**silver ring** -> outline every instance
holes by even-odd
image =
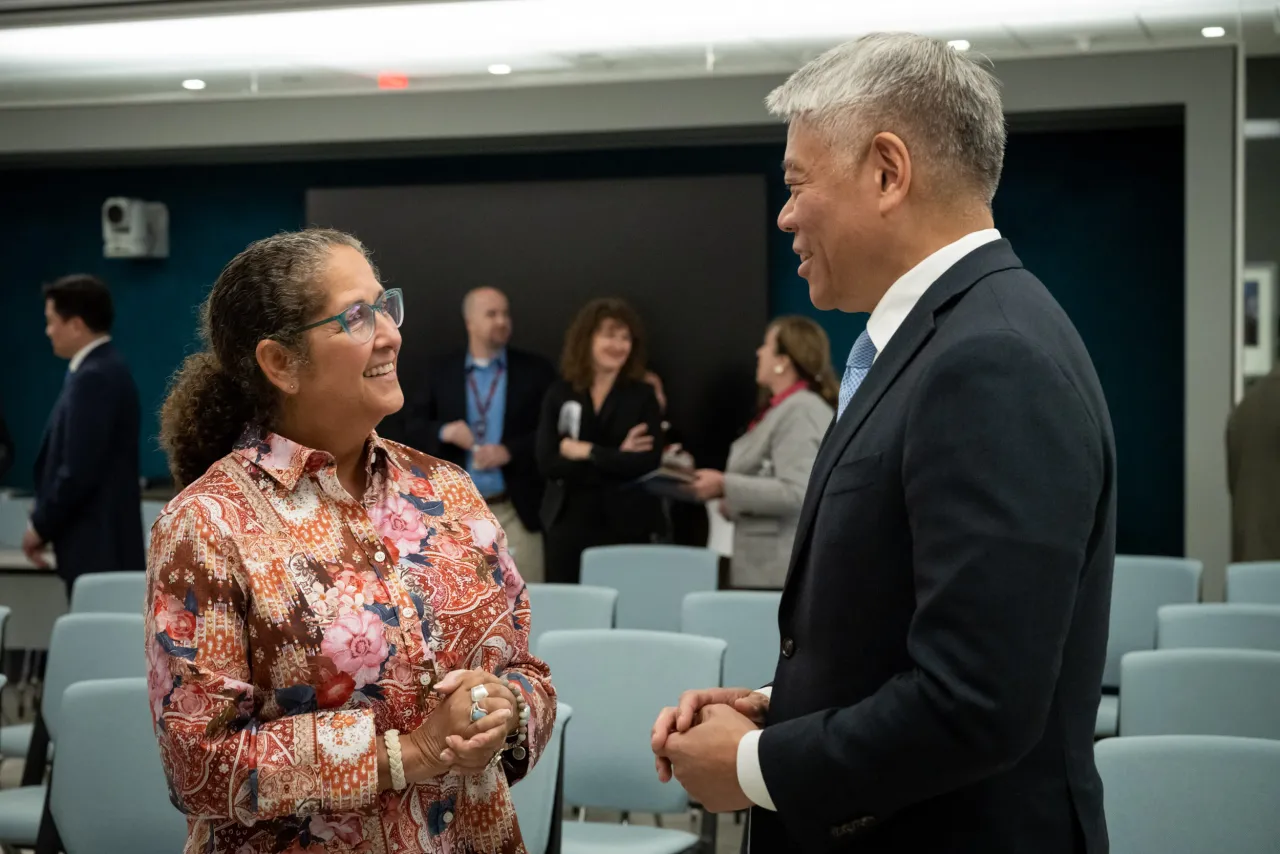
[[[486,716],[487,712],[479,707],[478,704],[473,702],[471,709],[471,721],[475,722],[480,720]]]
[[[484,684],[480,684],[470,688],[470,697],[473,704],[478,703],[489,696],[488,690]]]

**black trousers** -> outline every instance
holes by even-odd
[[[550,583],[581,583],[581,555],[585,549],[598,546],[647,543],[652,541],[652,533],[641,530],[618,530],[601,507],[597,496],[588,493],[568,496],[553,524],[544,528],[543,537],[546,579]]]

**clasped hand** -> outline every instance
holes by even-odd
[[[659,714],[652,731],[651,741],[658,778],[665,783],[675,777],[691,796],[711,812],[727,812],[748,808],[752,802],[742,790],[737,778],[737,752],[739,743],[745,734],[764,725],[770,699],[763,694],[746,688],[712,688],[684,692],[677,707],[668,707]]]
[[[445,696],[444,700],[409,737],[424,759],[424,768],[417,782],[451,771],[465,775],[481,772],[502,748],[506,739],[518,726],[516,699],[509,685],[494,674],[476,670],[451,671],[435,687],[435,691]],[[488,713],[478,721],[471,721],[471,688],[483,684],[489,693],[478,705]]]

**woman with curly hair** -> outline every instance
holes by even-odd
[[[261,239],[231,261],[216,281],[202,312],[206,350],[189,357],[174,380],[162,414],[162,439],[176,482],[186,486],[155,523],[148,566],[147,643],[151,708],[173,802],[189,817],[188,853],[259,854],[270,852],[450,852],[454,854],[515,854],[524,850],[507,787],[527,772],[546,743],[556,711],[547,667],[528,653],[529,601],[500,527],[463,470],[377,436],[375,426],[404,403],[396,371],[404,297],[382,287],[361,243],[339,231],[311,230]]]
[[[661,412],[654,389],[646,380],[643,330],[637,313],[622,299],[604,298],[590,301],[577,313],[566,334],[561,364],[562,379],[551,386],[545,398],[537,438],[536,453],[540,469],[548,481],[542,506],[546,575],[550,582],[573,583],[579,582],[581,553],[590,546],[649,542],[660,527],[658,500],[629,482],[659,467],[662,453]]]

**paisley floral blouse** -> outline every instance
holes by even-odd
[[[188,817],[187,853],[346,852],[456,854],[514,854],[525,852],[507,788],[537,760],[550,734],[556,706],[548,668],[528,653],[529,601],[507,547],[504,533],[463,469],[372,435],[367,447],[368,488],[362,503],[354,501],[339,483],[332,457],[273,434],[249,431],[233,451],[172,501],[154,525],[148,567],[147,645],[150,703],[172,799]],[[446,775],[400,791],[377,792],[377,735],[391,728],[412,732],[443,700],[431,689],[450,669],[483,669],[517,682],[530,709],[529,755],[520,763],[509,757],[474,776]]]

